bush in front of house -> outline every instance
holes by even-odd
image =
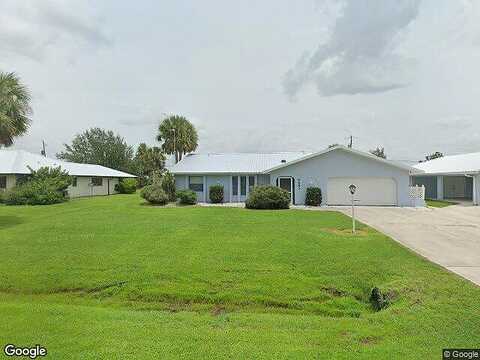
[[[209,187],[209,196],[212,203],[222,203],[224,199],[224,189],[223,185],[217,184],[218,185],[213,185]]]
[[[169,198],[167,194],[165,192],[162,187],[160,183],[153,183],[155,184],[148,185],[142,188],[141,192],[140,193],[141,197],[145,199],[147,201],[152,204],[159,205],[165,205],[169,202]]]
[[[278,187],[268,185],[264,186],[259,186],[255,187],[251,193],[246,201],[245,206],[250,209],[288,209],[290,201],[290,194],[286,191]]]
[[[309,206],[320,206],[322,202],[322,193],[320,188],[318,187],[309,187],[306,189],[306,193],[305,204]]]
[[[137,184],[137,180],[133,178],[124,178],[126,179],[121,179],[118,184],[115,185],[115,191],[116,191],[122,194],[131,194],[136,192]]]
[[[160,182],[164,191],[167,195],[169,197],[169,201],[176,201],[177,196],[176,195],[175,181],[174,176],[170,172],[166,171],[159,179]]]
[[[188,190],[183,190],[177,191],[177,197],[179,200],[180,204],[187,205],[193,205],[197,203],[197,196],[195,192],[191,190],[187,189]]]
[[[68,173],[59,167],[55,168],[43,167],[35,171],[31,169],[31,174],[16,186],[9,190],[4,195],[4,202],[8,205],[45,205],[59,203],[68,200],[67,189],[72,180]]]

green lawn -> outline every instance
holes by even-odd
[[[457,204],[457,203],[450,201],[443,200],[439,200],[427,199],[426,202],[427,206],[432,207],[441,208],[446,207]]]
[[[357,236],[349,234],[350,218],[338,213],[294,210],[276,211],[259,211],[234,208],[171,207],[165,208],[144,205],[138,195],[118,195],[109,197],[75,200],[60,205],[29,207],[0,207],[0,338],[3,344],[31,345],[40,344],[46,346],[51,358],[106,359],[202,358],[339,359],[355,358],[376,359],[440,358],[443,347],[476,347],[480,342],[480,288],[420,258],[382,234],[360,224]],[[374,285],[391,293],[395,299],[392,306],[375,313],[368,302],[369,292]]]

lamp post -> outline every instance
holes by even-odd
[[[354,234],[356,233],[355,222],[355,214],[354,195],[356,191],[356,185],[352,184],[348,186],[348,188],[351,195],[351,199],[352,215],[352,233]]]

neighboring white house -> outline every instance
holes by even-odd
[[[421,171],[404,164],[389,161],[367,153],[341,146],[336,146],[316,153],[284,153],[262,154],[243,153],[223,154],[189,154],[178,163],[169,169],[174,174],[177,189],[191,189],[197,193],[197,198],[202,202],[210,202],[208,191],[209,187],[216,184],[224,185],[225,202],[244,202],[254,186],[269,184],[278,186],[288,191],[293,204],[305,204],[306,187],[315,186],[321,188],[323,195],[323,205],[347,205],[352,202],[348,189],[349,184],[357,185],[356,203],[360,205],[413,206],[415,202],[410,195],[410,176]]]
[[[435,199],[452,199],[471,200],[474,205],[478,205],[480,197],[480,152],[457,155],[446,156],[414,165],[414,167],[424,172],[422,175],[413,177],[413,184],[425,185],[426,198]]]
[[[108,195],[116,193],[115,186],[121,178],[134,178],[135,176],[130,174],[105,167],[99,165],[68,162],[49,158],[21,150],[0,150],[0,191],[8,189],[15,186],[18,178],[25,176],[31,173],[30,169],[37,170],[42,167],[60,167],[69,173],[73,178],[73,183],[68,189],[69,197],[76,197],[102,195]]]

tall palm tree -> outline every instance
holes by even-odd
[[[159,132],[157,136],[158,141],[162,142],[162,150],[168,154],[175,154],[175,161],[176,163],[181,160],[184,154],[194,151],[198,146],[198,135],[195,128],[185,117],[177,115],[171,115],[164,119],[159,126]]]
[[[30,92],[27,87],[22,84],[19,77],[14,73],[8,73],[0,72],[0,146],[9,146],[13,144],[14,138],[25,134],[28,129],[31,121],[29,117],[32,113],[30,105],[31,97]]]

